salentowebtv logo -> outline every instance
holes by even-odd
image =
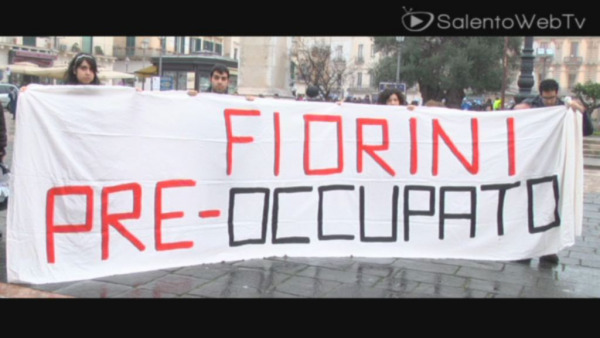
[[[403,7],[406,13],[402,16],[401,20],[404,27],[410,32],[423,32],[429,29],[461,31],[462,30],[476,31],[478,30],[495,31],[518,30],[535,30],[539,31],[556,30],[567,30],[578,31],[583,29],[586,22],[586,18],[577,16],[576,14],[570,13],[542,15],[536,14],[515,14],[507,16],[480,16],[465,14],[460,16],[448,14],[435,14],[431,12],[417,11]]]

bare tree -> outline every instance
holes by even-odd
[[[331,46],[322,41],[314,41],[314,43],[308,43],[301,38],[296,38],[293,45],[291,54],[292,61],[296,63],[299,77],[308,87],[313,86],[318,89],[319,94],[326,100],[334,93],[340,92],[347,76],[352,72],[352,68],[351,63],[346,60],[341,56],[332,57],[332,53]]]

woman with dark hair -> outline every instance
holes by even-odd
[[[70,85],[101,85],[97,74],[98,70],[96,59],[92,55],[85,53],[78,53],[70,62],[65,75],[65,84]]]
[[[66,85],[101,85],[98,76],[98,69],[96,60],[92,55],[85,53],[78,53],[70,62],[67,70],[65,73],[64,80]],[[27,86],[23,86],[19,91],[24,92],[27,90]]]
[[[379,95],[377,103],[381,105],[406,105],[407,103],[403,93],[399,90],[395,89],[386,89]]]
[[[399,105],[405,106],[407,105],[407,101],[404,95],[400,90],[396,89],[387,89],[380,93],[378,97],[377,104],[382,105],[392,105],[401,106]],[[406,107],[410,111],[414,111],[417,106],[410,104]]]

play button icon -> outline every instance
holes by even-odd
[[[413,15],[411,15],[410,18],[410,27],[413,28],[423,22],[423,20],[419,19],[417,16]]]
[[[409,31],[414,32],[419,32],[423,31],[429,27],[433,23],[434,19],[434,14],[427,12],[412,12],[412,9],[409,9],[401,18],[403,26]]]

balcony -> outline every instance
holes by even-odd
[[[563,58],[563,62],[566,66],[577,67],[581,66],[583,63],[583,58],[578,56],[569,56]]]
[[[131,60],[141,60],[144,58],[148,59],[152,57],[156,57],[160,56],[160,48],[147,48],[145,49],[141,47],[129,47],[113,46],[113,56],[119,59],[124,59],[127,57]]]

